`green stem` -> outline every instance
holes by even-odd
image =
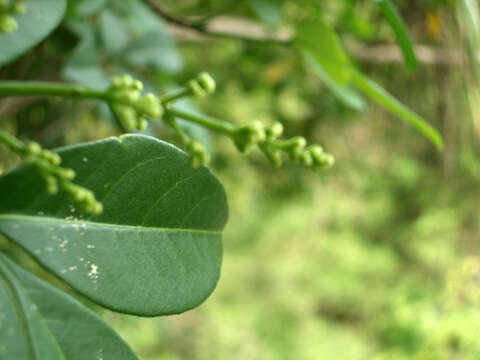
[[[10,149],[21,156],[24,152],[24,144],[19,140],[7,133],[7,132],[0,130],[0,142],[3,143]]]
[[[105,91],[97,90],[78,85],[72,84],[26,81],[0,81],[0,96],[59,96],[64,97],[87,98],[96,99],[106,101],[110,101],[110,94]]]
[[[190,93],[189,89],[185,88],[181,88],[169,94],[163,95],[165,96],[160,97],[160,101],[162,105],[166,105],[167,104],[174,101],[187,96],[191,94]]]
[[[200,125],[216,132],[231,135],[233,134],[236,128],[235,124],[228,123],[211,117],[189,113],[178,109],[172,108],[168,108],[166,111],[175,117],[183,119]]]

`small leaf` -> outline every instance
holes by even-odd
[[[3,358],[1,350],[3,346],[10,359],[21,360],[65,359],[72,360],[94,359],[113,360],[133,360],[137,359],[128,346],[123,341],[100,317],[66,294],[17,266],[0,253],[0,279],[4,280],[0,285],[0,313],[4,314],[0,331],[0,358]]]
[[[36,0],[27,2],[26,11],[23,15],[15,16],[18,23],[18,29],[10,33],[0,33],[0,65],[10,62],[37,44],[51,33],[51,32],[59,23],[62,19],[66,8],[66,0]]]
[[[407,30],[406,26],[397,10],[393,4],[390,0],[373,0],[379,7],[382,14],[389,24],[393,31],[395,35],[398,44],[403,54],[406,67],[411,71],[415,70],[417,67],[417,60],[410,37]]]
[[[409,109],[375,82],[359,72],[355,72],[353,79],[355,85],[374,101],[415,128],[428,139],[440,150],[443,148],[443,141],[441,136],[437,130],[416,113]]]
[[[0,232],[21,246],[52,272],[93,301],[116,311],[148,316],[179,313],[199,305],[214,289],[219,277],[221,261],[221,233],[228,215],[225,193],[223,187],[207,168],[192,169],[187,155],[171,145],[146,136],[130,135],[60,149],[64,167],[73,168],[77,174],[75,182],[93,191],[104,207],[104,213],[99,216],[82,217],[63,193],[53,197],[45,195],[42,180],[31,166],[25,166],[0,178]]]

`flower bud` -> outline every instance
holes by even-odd
[[[196,97],[203,97],[207,95],[207,94],[200,84],[199,84],[197,80],[193,79],[188,82],[186,86],[191,94]]]
[[[156,119],[160,118],[163,114],[163,108],[160,101],[158,97],[151,93],[148,93],[137,101],[137,108],[140,113],[152,118]]]
[[[205,94],[209,94],[214,92],[215,91],[216,85],[215,81],[211,76],[211,75],[205,72],[203,72],[197,76],[196,80],[202,89],[204,90]]]
[[[262,142],[265,141],[266,137],[265,130],[263,124],[259,121],[255,121],[251,123],[237,128],[234,132],[232,136],[235,144],[238,150],[243,153],[248,153],[253,147]]]
[[[266,135],[267,139],[272,140],[276,139],[282,135],[283,133],[283,125],[279,122],[274,122],[274,123],[267,127],[266,130]]]
[[[192,167],[197,168],[203,165],[205,165],[209,163],[210,159],[210,157],[208,153],[204,147],[201,143],[195,140],[190,140],[186,145],[186,150],[188,154],[189,152]]]
[[[56,171],[59,177],[63,179],[64,180],[72,180],[74,179],[76,175],[74,170],[67,168],[58,168]]]
[[[14,2],[12,6],[12,13],[17,14],[24,14],[26,11],[26,6],[23,1],[20,1],[18,0]]]
[[[310,167],[314,164],[313,159],[311,153],[308,151],[303,151],[305,152],[301,153],[299,157],[300,159],[301,164],[306,167]]]
[[[42,149],[41,147],[38,143],[34,142],[27,142],[25,145],[25,149],[27,153],[27,155],[40,155],[41,151],[42,153]]]
[[[46,189],[47,193],[52,194],[56,194],[58,191],[58,183],[55,177],[50,175],[44,175],[43,177],[45,181],[46,185]]]

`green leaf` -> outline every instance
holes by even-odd
[[[442,149],[443,143],[441,136],[433,127],[417,114],[409,109],[395,98],[379,85],[355,69],[346,55],[334,30],[318,21],[303,24],[298,27],[296,44],[308,62],[336,96],[350,107],[360,109],[362,105],[361,99],[352,92],[351,86],[355,87],[377,103],[412,126],[432,142],[438,149]]]
[[[306,62],[311,67],[333,94],[347,106],[355,110],[360,111],[365,111],[366,105],[363,99],[359,93],[348,84],[344,85],[336,83],[315,60],[309,53],[304,52],[303,54]]]
[[[267,25],[272,26],[278,25],[282,18],[282,8],[281,10],[282,3],[281,1],[273,0],[248,0],[249,5],[261,21]]]
[[[133,360],[137,359],[130,349],[106,323],[97,315],[66,294],[17,266],[0,252],[0,315],[0,359],[7,353],[9,359],[22,360],[64,359],[73,360],[93,359],[114,360]]]
[[[35,305],[28,296],[19,280],[7,264],[4,257],[0,253],[0,348],[0,357],[5,360],[7,355],[9,359],[28,360],[32,359],[37,360],[45,359],[58,360],[67,360],[48,328],[44,320],[41,315],[37,310]]]
[[[395,35],[398,44],[402,51],[406,67],[411,71],[415,70],[417,67],[417,60],[410,37],[406,28],[406,26],[397,10],[393,4],[390,0],[373,0],[379,7],[382,14],[389,24],[393,31]]]
[[[415,128],[418,131],[428,139],[440,150],[443,148],[443,141],[441,136],[435,128],[428,123],[421,117],[401,103],[401,102],[391,95],[378,84],[362,74],[355,71],[353,79],[355,85],[374,101]]]
[[[51,33],[51,32],[59,23],[62,19],[66,8],[66,0],[35,0],[27,2],[27,10],[23,15],[15,16],[18,23],[18,29],[10,33],[0,33],[0,65],[10,62],[37,44]]]
[[[319,21],[313,21],[311,22],[306,22],[298,26],[295,42],[298,48],[313,58],[316,62],[333,81],[338,85],[346,85],[350,81],[352,66],[334,30],[328,26]]]
[[[106,51],[109,55],[113,55],[117,54],[126,46],[130,39],[128,32],[123,20],[117,15],[113,12],[109,10],[104,10],[100,17],[100,24],[99,28],[103,43]]]
[[[127,63],[135,67],[148,67],[168,73],[175,73],[182,69],[183,61],[169,36],[165,32],[154,30],[156,31],[149,32],[136,39],[129,44],[125,50],[124,56]]]
[[[44,185],[33,167],[25,166],[0,178],[0,232],[24,248],[44,266],[93,301],[116,311],[148,316],[179,313],[199,305],[214,289],[219,277],[221,261],[221,232],[229,215],[224,188],[207,168],[192,169],[186,154],[171,145],[146,136],[129,135],[119,138],[112,138],[65,148],[60,150],[64,166],[73,168],[77,174],[75,182],[94,191],[96,196],[104,204],[104,213],[99,216],[82,217],[63,193],[53,196],[44,195]]]
[[[83,23],[75,21],[70,21],[67,25],[71,30],[77,34],[80,39],[80,43],[75,49],[68,62],[62,71],[62,76],[67,80],[86,86],[101,90],[107,89],[110,85],[110,81],[103,71],[98,58],[98,51],[96,43],[94,30],[89,26]]]

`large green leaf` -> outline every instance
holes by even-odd
[[[0,319],[0,359],[31,360],[54,360],[58,359],[79,360],[89,359],[118,360],[132,360],[137,359],[128,346],[118,336],[101,318],[69,296],[17,266],[0,253]]]
[[[417,65],[417,60],[410,37],[407,30],[406,26],[396,8],[393,3],[389,0],[373,0],[379,7],[382,14],[389,24],[393,31],[395,35],[398,44],[403,54],[405,64],[408,69],[412,71],[416,69]]]
[[[60,149],[59,153],[63,158],[65,166],[76,170],[76,183],[93,190],[105,207],[101,216],[81,216],[63,193],[53,197],[44,194],[44,185],[35,170],[27,166],[0,178],[0,232],[24,248],[49,270],[93,301],[117,311],[148,316],[183,312],[200,304],[214,289],[219,277],[221,261],[221,232],[226,222],[228,210],[223,187],[207,168],[191,169],[187,155],[173,146],[147,136],[130,135]]]
[[[0,65],[4,64],[14,59],[37,44],[48,35],[59,24],[64,14],[66,7],[66,0],[34,0],[27,3],[27,11],[22,15],[16,17],[18,24],[18,29],[10,33],[0,33]]]

